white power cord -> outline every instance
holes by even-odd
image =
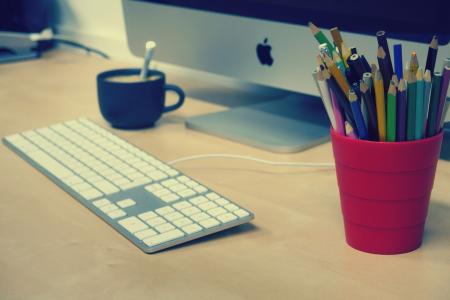
[[[309,167],[321,167],[330,168],[335,166],[334,163],[319,163],[297,162],[279,162],[266,160],[253,157],[249,156],[229,154],[223,153],[216,154],[203,154],[184,157],[180,158],[167,162],[170,166],[182,162],[192,160],[210,158],[223,158],[240,159],[252,161],[265,164],[279,166],[286,166]]]

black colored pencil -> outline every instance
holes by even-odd
[[[390,80],[391,80],[393,74],[389,69],[389,62],[387,58],[387,56],[383,48],[380,46],[379,48],[378,46],[377,57],[380,71],[382,75],[383,80],[384,92],[386,94],[390,84]]]
[[[349,63],[350,68],[357,76],[358,80],[362,79],[365,69],[363,64],[358,54],[352,54],[349,59],[348,65]]]
[[[432,76],[434,75],[434,71],[435,65],[438,49],[438,40],[436,36],[433,36],[433,38],[431,42],[430,43],[429,49],[428,51],[426,63],[425,70],[430,70],[430,72]]]
[[[363,64],[365,72],[371,72],[371,68],[367,60],[364,55],[360,55],[361,60]]]
[[[390,79],[393,73],[394,73],[391,59],[389,49],[387,42],[386,33],[385,31],[378,31],[376,34],[378,45],[382,47],[386,55],[387,63],[388,70],[390,75],[389,77]]]

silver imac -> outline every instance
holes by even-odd
[[[319,1],[223,0],[122,0],[129,48],[134,55],[143,56],[143,46],[148,39],[158,43],[158,60],[176,65],[226,76],[257,85],[281,90],[279,99],[265,102],[257,101],[259,93],[255,93],[255,104],[244,103],[240,106],[231,108],[224,112],[197,116],[186,120],[187,127],[275,152],[296,152],[328,140],[330,126],[311,75],[314,68],[318,45],[307,26],[308,20],[326,28],[337,26],[345,30],[343,36],[362,53],[371,61],[375,61],[377,44],[375,33],[378,29],[393,30],[393,37],[402,40],[404,59],[410,51],[417,51],[419,58],[425,59],[431,35],[425,31],[433,32],[433,28],[439,26],[425,20],[412,29],[408,20],[403,20],[394,14],[384,11],[378,15],[372,4],[360,4],[355,7],[354,2],[350,1],[347,9],[342,9],[342,2],[327,2],[331,7],[326,7]],[[379,28],[383,21],[390,27]],[[417,41],[424,43],[417,48]],[[396,43],[394,38],[389,45]],[[449,48],[447,35],[447,52]]]

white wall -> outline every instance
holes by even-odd
[[[128,49],[121,0],[55,0],[57,16],[57,28],[60,34],[64,35],[82,42],[91,47],[94,47],[107,53],[114,58],[128,60],[133,58]]]

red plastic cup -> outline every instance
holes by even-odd
[[[380,254],[396,254],[410,252],[420,247],[422,240],[430,196],[432,189],[443,136],[442,132],[435,136],[415,141],[401,142],[377,142],[353,139],[340,135],[331,129],[331,136],[334,155],[347,243],[353,248],[366,252]]]

